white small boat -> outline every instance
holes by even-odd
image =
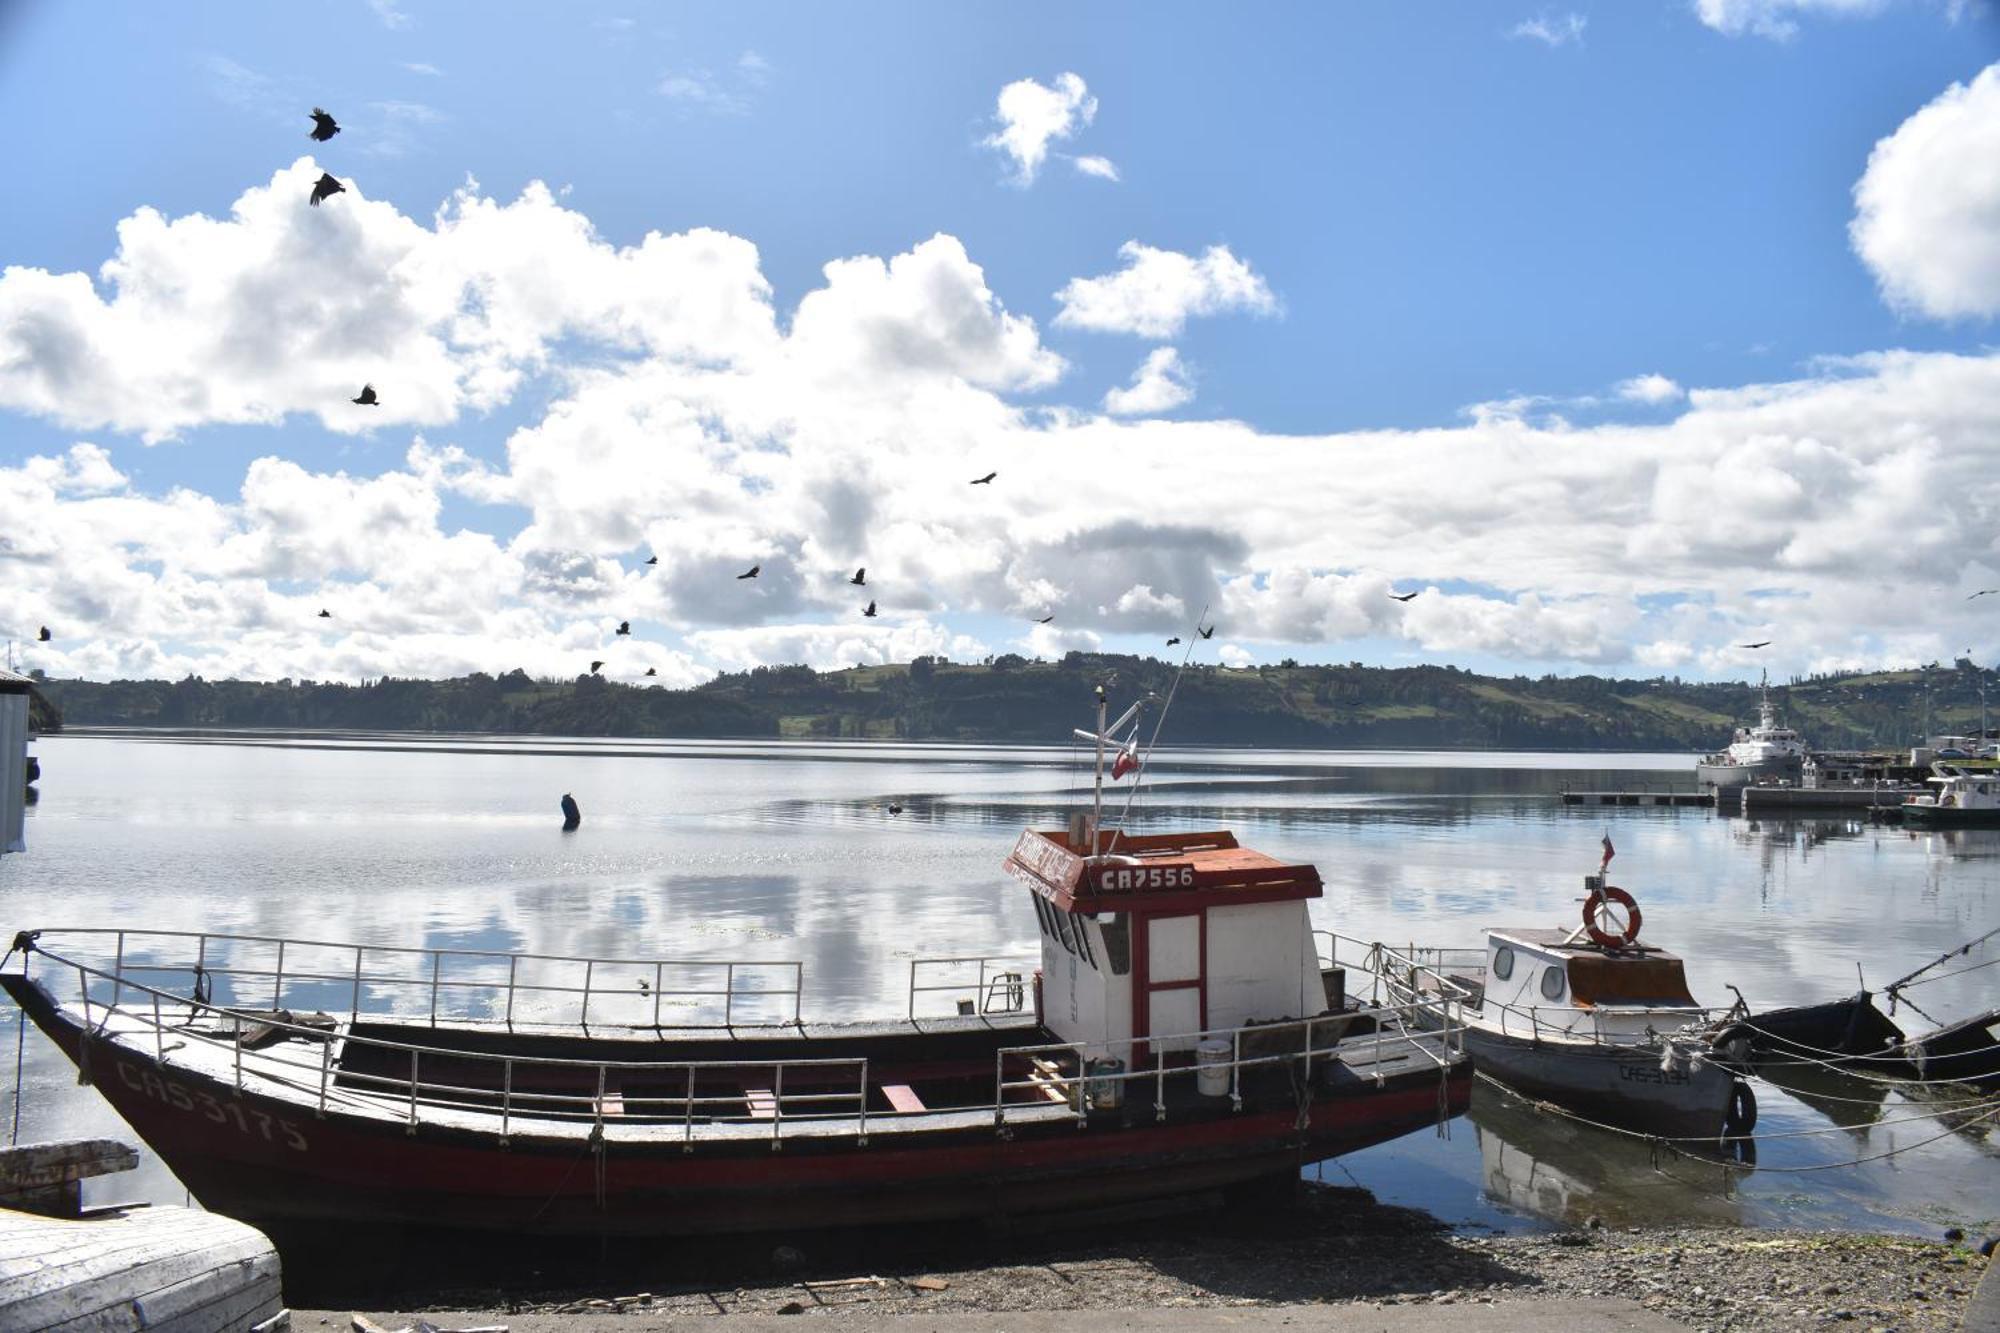
[[[1918,827],[2000,827],[2000,771],[1985,767],[1971,768],[1941,761],[1933,765],[1933,776],[1926,781],[1935,785],[1936,791],[1908,798],[1901,807],[1904,824]]]
[[[1458,1002],[1465,1043],[1476,1068],[1526,1096],[1554,1102],[1587,1119],[1625,1129],[1675,1136],[1742,1134],[1754,1123],[1754,1099],[1720,1063],[1706,1032],[1720,1013],[1699,1005],[1689,992],[1681,958],[1638,941],[1639,911],[1631,896],[1597,875],[1584,878],[1589,895],[1581,928],[1489,927],[1485,950],[1371,945],[1359,970],[1372,975],[1398,1004],[1433,999],[1440,993]]]

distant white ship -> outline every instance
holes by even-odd
[[[1798,781],[1807,755],[1807,746],[1796,730],[1780,725],[1768,689],[1767,674],[1761,685],[1758,725],[1738,728],[1728,748],[1704,758],[1696,765],[1699,784],[1721,789],[1738,788],[1755,782],[1779,779]]]

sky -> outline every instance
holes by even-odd
[[[171,6],[0,2],[0,627],[17,665],[58,676],[360,679],[513,670],[682,686],[762,663],[854,664],[1100,649],[1175,657],[1200,625],[1197,661],[1447,663],[1488,672],[1739,678],[1999,656],[2000,562],[2000,27],[1992,0],[1620,0],[1606,3],[429,5],[413,0]],[[341,126],[325,143],[307,137],[318,107]],[[344,190],[308,203],[323,172]]]

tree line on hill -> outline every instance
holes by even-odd
[[[70,726],[292,728],[692,738],[863,738],[1068,744],[1070,728],[1088,719],[1092,688],[1104,682],[1115,712],[1142,693],[1175,694],[1166,740],[1175,743],[1293,747],[1382,747],[1701,751],[1717,748],[1756,714],[1757,686],[1746,683],[1546,676],[1487,677],[1447,666],[1277,665],[1237,669],[1192,665],[1179,677],[1174,663],[1126,655],[1073,652],[1055,663],[1004,655],[969,664],[927,657],[908,663],[821,672],[804,666],[763,667],[722,675],[692,689],[645,688],[586,674],[571,680],[535,679],[522,671],[439,680],[385,678],[356,684],[310,681],[91,681],[36,678],[37,688]],[[1788,721],[1819,748],[1901,748],[1928,731],[1970,731],[1979,724],[1982,680],[2000,703],[1992,674],[1961,662],[1956,667],[1805,677],[1771,688]]]

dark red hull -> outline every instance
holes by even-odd
[[[494,1134],[425,1124],[415,1128],[335,1112],[318,1119],[310,1108],[203,1080],[103,1040],[91,1040],[34,984],[10,974],[0,981],[206,1207],[256,1224],[360,1219],[436,1228],[560,1234],[701,1234],[1004,1216],[1158,1199],[1256,1180],[1426,1128],[1470,1105],[1469,1062],[1316,1093],[1304,1119],[1293,1102],[1155,1123],[1150,1107],[1092,1117],[1087,1127],[1070,1120],[949,1131],[873,1132],[865,1145],[849,1137],[696,1144],[609,1142],[602,1149],[516,1133],[507,1147]]]

